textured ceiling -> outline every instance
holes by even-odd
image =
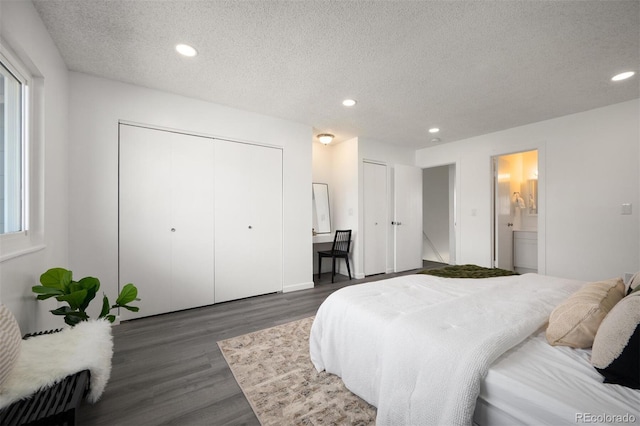
[[[36,7],[70,70],[158,89],[307,124],[319,132],[332,132],[341,140],[356,136],[418,148],[432,145],[428,127],[437,126],[443,143],[595,108],[640,97],[639,76],[616,84],[609,77],[624,70],[640,70],[640,1],[231,1],[35,0]],[[200,52],[194,59],[179,57],[173,47],[179,42],[191,44]],[[341,100],[354,97],[359,103],[353,108],[342,107]]]

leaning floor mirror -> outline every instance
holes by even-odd
[[[322,183],[312,183],[313,211],[313,229],[314,233],[331,233],[329,202],[328,188],[328,184]]]

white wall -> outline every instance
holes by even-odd
[[[360,261],[361,252],[359,240],[358,220],[359,216],[358,193],[359,189],[358,158],[359,142],[357,137],[332,146],[331,169],[333,186],[330,205],[333,213],[332,231],[352,229],[351,261],[350,261],[352,277],[361,275],[358,265]],[[346,263],[339,262],[340,273],[347,275]]]
[[[325,183],[329,184],[331,190],[332,172],[332,157],[333,145],[324,145],[319,142],[314,141],[312,145],[312,179],[314,183]]]
[[[283,286],[285,291],[312,287],[311,252],[311,149],[312,132],[311,127],[163,92],[94,77],[79,73],[70,73],[70,117],[71,121],[70,154],[70,262],[78,276],[91,275],[99,277],[108,296],[115,297],[117,290],[118,250],[118,119],[230,139],[283,147]],[[144,310],[144,293],[139,306]]]
[[[492,156],[534,149],[539,149],[539,271],[549,275],[588,280],[602,279],[640,270],[640,176],[640,114],[639,101],[635,100],[610,106],[421,150],[416,152],[416,164],[423,167],[452,163],[457,164],[458,230],[457,263],[473,263],[489,267],[491,263],[491,182],[490,169]],[[621,203],[633,203],[633,215],[620,215]]]
[[[68,71],[39,16],[31,3],[26,1],[0,1],[0,36],[30,71],[35,79],[33,83],[35,107],[30,148],[30,216],[29,248],[16,257],[6,257],[0,264],[0,301],[8,307],[16,317],[23,333],[52,328],[63,324],[61,318],[52,316],[47,310],[57,307],[54,301],[37,302],[30,288],[39,283],[39,277],[46,269],[57,266],[68,266],[68,112]]]

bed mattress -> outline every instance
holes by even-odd
[[[482,383],[473,422],[479,425],[504,425],[523,424],[544,425],[609,424],[640,424],[640,391],[618,385],[604,384],[602,376],[590,365],[590,350],[577,350],[566,347],[555,347],[548,344],[543,329],[504,354],[492,365]]]

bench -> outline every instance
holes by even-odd
[[[65,378],[51,386],[40,389],[29,397],[18,401],[0,410],[0,425],[7,426],[30,425],[66,425],[73,426],[76,422],[76,412],[83,400],[89,389],[90,370],[82,370]],[[40,335],[55,333],[61,329],[24,335],[23,339]]]

